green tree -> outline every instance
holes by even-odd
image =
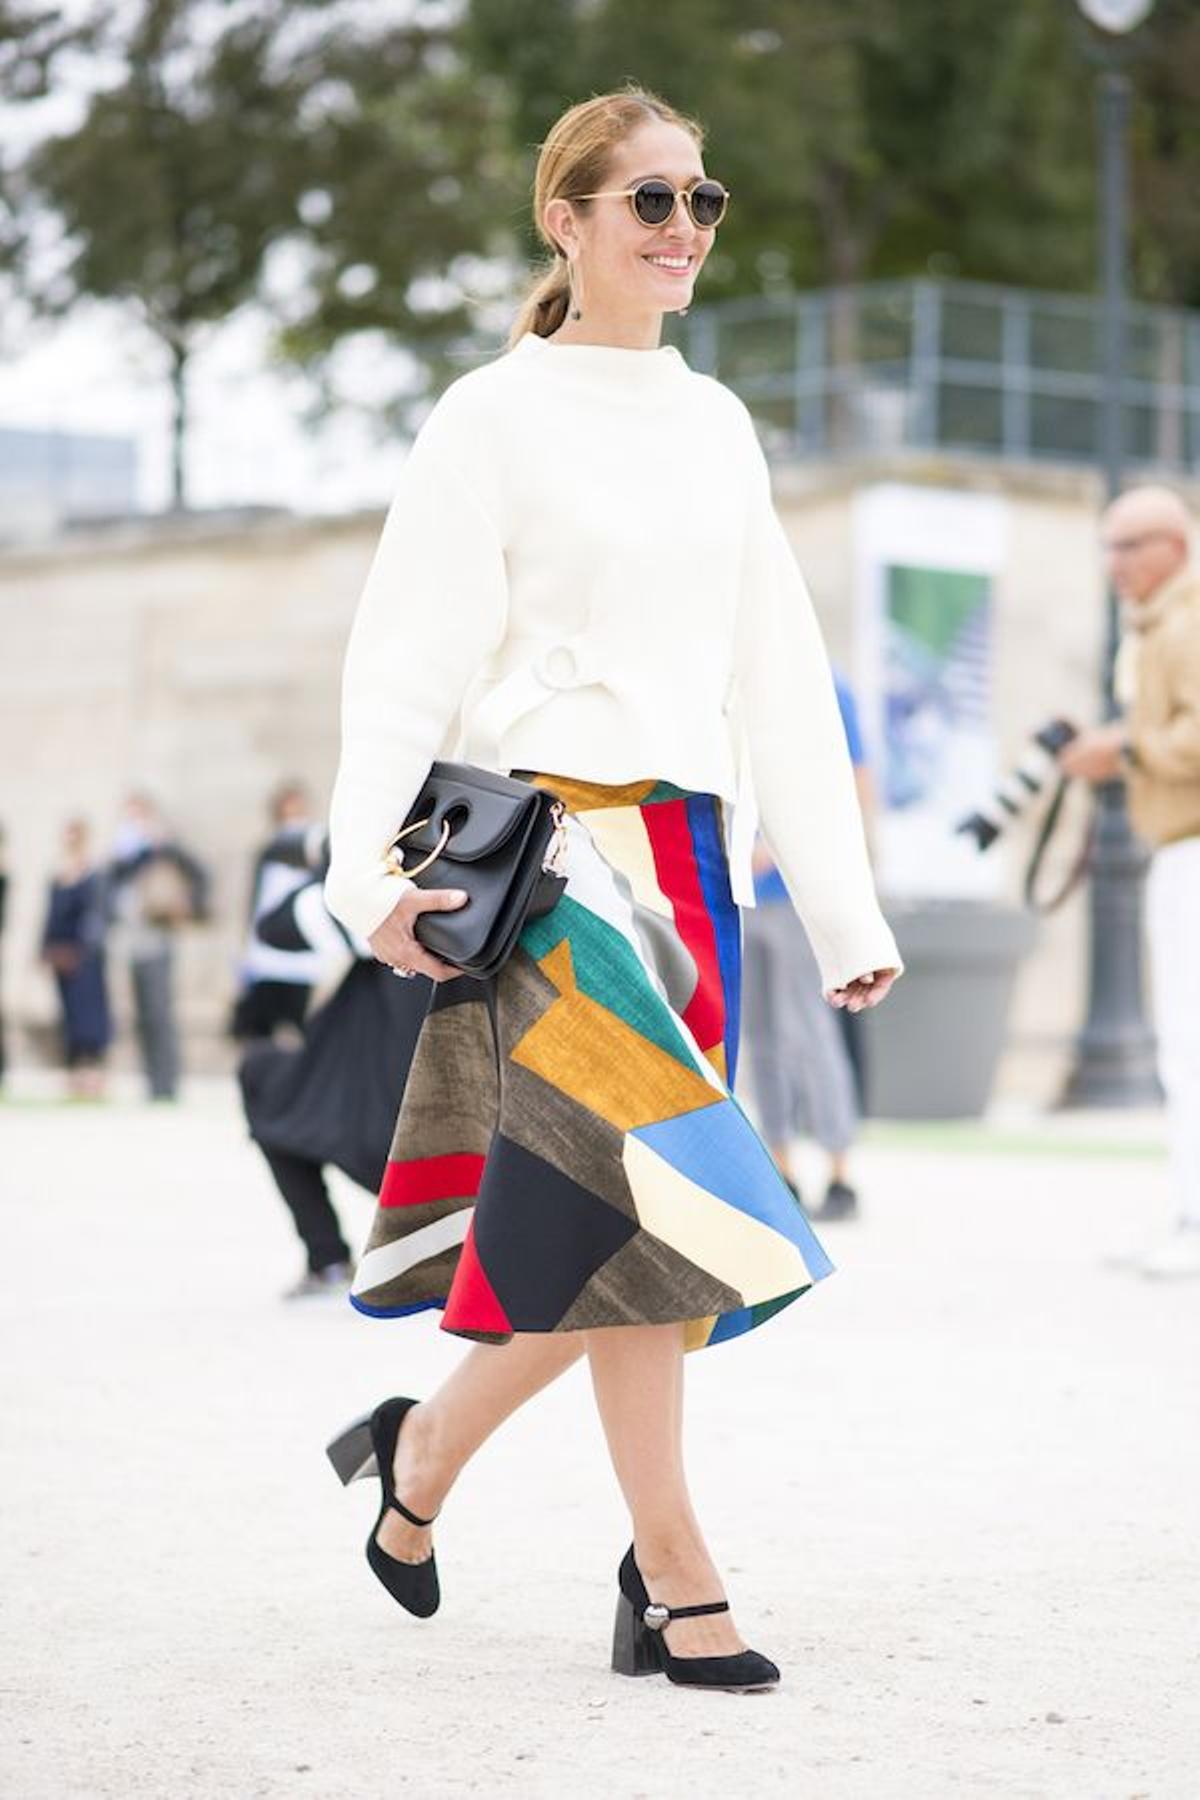
[[[0,97],[8,101],[27,101],[41,98],[48,92],[53,65],[65,49],[85,46],[94,39],[94,27],[90,22],[68,21],[60,4],[40,4],[35,0],[0,0]]]
[[[309,59],[321,69],[306,107],[305,283],[288,301],[280,341],[282,352],[315,374],[348,339],[376,333],[416,353],[428,376],[435,376],[447,349],[469,331],[489,288],[491,270],[512,257],[518,163],[506,134],[500,82],[466,66],[455,27],[444,8],[419,9],[402,24],[329,30]]]
[[[101,47],[124,62],[124,78],[93,95],[77,128],[42,142],[24,166],[29,195],[56,214],[63,228],[61,265],[41,283],[40,300],[46,311],[65,313],[82,295],[130,304],[166,351],[173,399],[172,490],[176,506],[184,505],[188,363],[204,329],[226,318],[255,294],[267,249],[294,225],[297,195],[304,182],[304,144],[297,119],[309,74],[281,53],[290,8],[281,0],[247,9],[222,7],[228,18],[213,32],[214,9],[203,0],[147,0],[138,18],[118,41],[111,25]]]
[[[20,104],[42,99],[49,91],[54,66],[65,50],[86,46],[92,34],[88,25],[68,22],[60,5],[0,1],[0,101],[16,109]],[[19,158],[8,145],[0,147],[0,271],[12,288],[19,287],[28,250],[27,234],[21,212],[21,175]]]
[[[1134,205],[1139,227],[1134,241],[1138,290],[1150,298],[1196,307],[1200,305],[1200,160],[1200,9],[1194,0],[1160,0],[1145,32],[1145,50],[1130,66],[1139,99],[1134,125]]]
[[[571,100],[637,79],[708,125],[711,166],[734,191],[734,203],[705,272],[705,297],[758,293],[766,287],[830,286],[932,270],[1034,286],[1088,288],[1095,280],[1095,151],[1086,34],[1072,0],[955,0],[748,0],[544,0],[470,0],[462,38],[473,64],[510,84],[510,133],[524,154]],[[1160,297],[1194,298],[1200,257],[1200,218],[1193,202],[1200,175],[1200,23],[1195,0],[1162,0],[1137,39],[1135,266]]]

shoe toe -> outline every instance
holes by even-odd
[[[367,1545],[367,1559],[373,1572],[395,1601],[413,1616],[424,1619],[432,1616],[439,1608],[441,1595],[435,1557],[431,1556],[420,1563],[408,1563],[390,1556],[379,1546],[373,1534]]]
[[[433,1616],[440,1606],[440,1588],[435,1570],[431,1564],[421,1566],[426,1571],[418,1582],[414,1584],[405,1603],[407,1609],[413,1616],[423,1619]]]
[[[748,1659],[745,1680],[747,1686],[765,1686],[777,1684],[781,1678],[781,1672],[778,1666],[767,1657],[753,1651],[745,1653]]]

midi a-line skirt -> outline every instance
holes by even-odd
[[[476,1341],[503,1343],[514,1334],[680,1321],[688,1350],[721,1341],[759,1325],[831,1271],[833,1266],[731,1090],[735,1072],[741,957],[739,912],[731,894],[720,799],[651,780],[616,787],[525,773],[567,803],[567,886],[552,912],[525,926],[513,955],[492,982],[459,978],[435,986],[409,1072],[371,1232],[353,1284],[352,1303],[365,1314],[388,1318],[440,1306],[443,1329]]]

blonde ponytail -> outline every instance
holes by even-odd
[[[569,109],[555,123],[541,147],[534,180],[533,215],[536,233],[554,257],[553,262],[539,271],[521,303],[509,335],[509,349],[530,332],[542,337],[551,336],[563,322],[570,302],[570,276],[567,261],[543,227],[544,206],[552,199],[565,198],[584,210],[592,203],[578,197],[603,190],[614,151],[631,133],[652,118],[675,125],[690,133],[698,148],[703,146],[703,129],[652,92],[632,84],[625,89],[591,98]]]
[[[570,291],[568,268],[564,258],[557,253],[552,263],[540,272],[522,302],[509,336],[510,348],[522,337],[530,333],[543,337],[551,336],[562,323],[568,310]]]

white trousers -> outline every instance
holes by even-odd
[[[1180,1219],[1200,1227],[1200,837],[1193,837],[1159,848],[1153,855],[1147,884],[1147,923],[1151,957],[1159,1071],[1166,1094],[1172,1176]]]

